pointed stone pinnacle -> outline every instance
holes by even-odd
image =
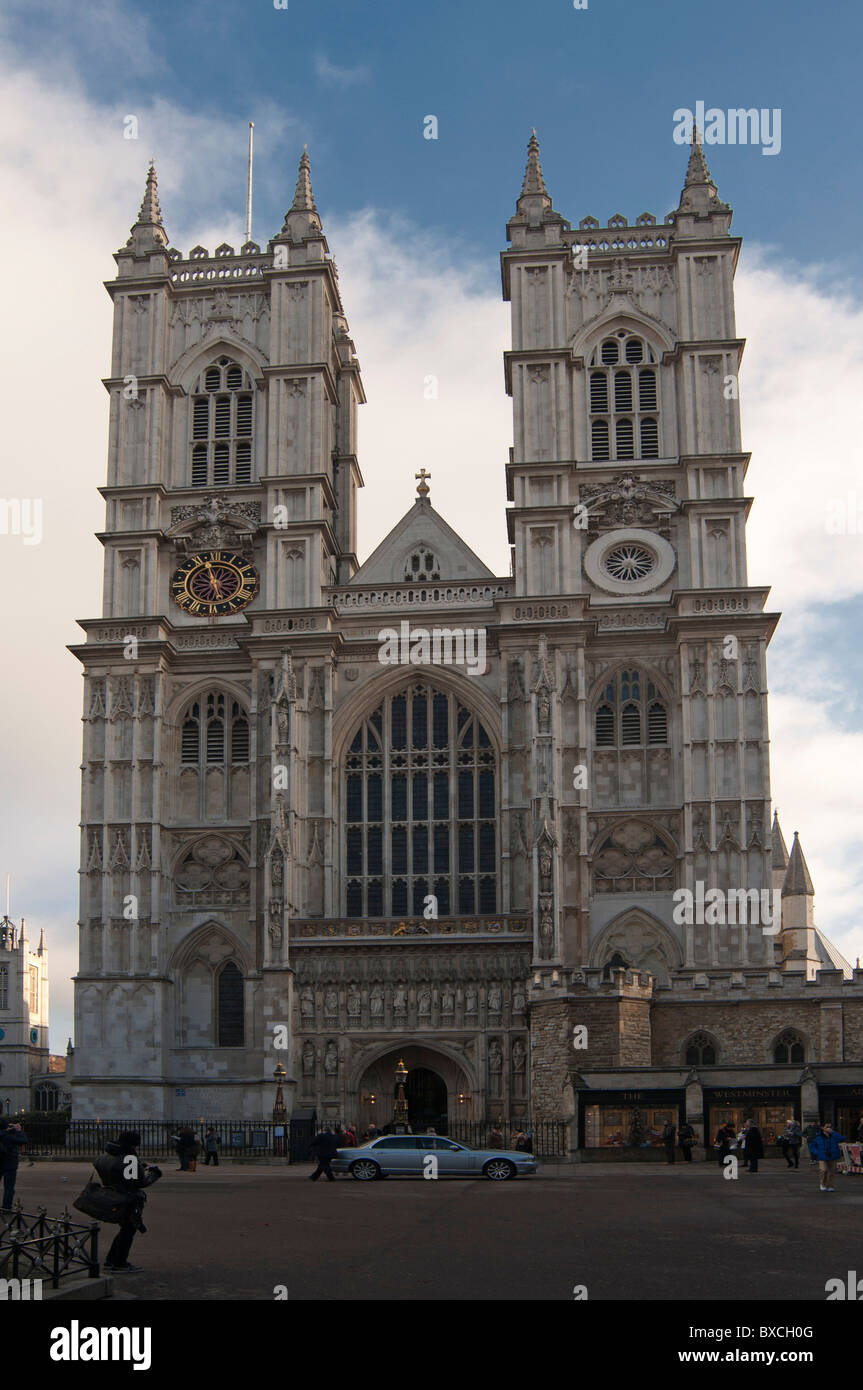
[[[317,212],[312,189],[310,173],[310,163],[305,144],[300,163],[297,184],[291,211]]]
[[[163,227],[158,195],[157,177],[154,164],[151,160],[147,176],[145,192],[136,225]]]
[[[686,187],[698,184],[713,184],[704,154],[697,126],[693,123],[691,147],[690,155],[685,182]]]
[[[528,158],[521,196],[532,195],[538,195],[549,196],[544,180],[540,159],[539,145],[535,130],[533,128],[528,146]]]
[[[798,832],[795,831],[791,853],[782,889],[783,896],[814,896],[814,886],[800,844]]]

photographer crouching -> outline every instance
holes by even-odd
[[[136,1153],[141,1140],[137,1132],[127,1131],[105,1144],[105,1153],[95,1160],[94,1166],[104,1186],[112,1191],[122,1194],[128,1199],[118,1221],[119,1229],[104,1261],[104,1268],[115,1273],[140,1272],[140,1267],[127,1262],[136,1231],[144,1234],[146,1230],[141,1218],[146,1197],[143,1189],[150,1186],[163,1176],[158,1166],[145,1164]]]

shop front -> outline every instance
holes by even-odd
[[[851,1142],[857,1142],[863,1115],[863,1085],[819,1085],[819,1112],[822,1123],[830,1121],[837,1132],[843,1134]]]
[[[706,1120],[705,1140],[708,1145],[712,1144],[720,1127],[730,1123],[738,1134],[746,1120],[751,1120],[760,1128],[764,1145],[775,1144],[790,1118],[801,1120],[800,1085],[784,1087],[733,1087],[704,1090],[704,1109]]]
[[[648,1150],[662,1150],[662,1130],[669,1119],[677,1127],[683,1120],[685,1093],[682,1088],[671,1090],[652,1090],[600,1091],[586,1090],[579,1093],[578,1146],[587,1156],[611,1158],[617,1156],[635,1157],[635,1151],[642,1151],[641,1156],[649,1157]]]

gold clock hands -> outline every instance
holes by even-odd
[[[213,597],[220,600],[223,596],[220,584],[220,580],[213,570],[212,562],[206,560],[205,567],[209,572],[211,587],[213,591]]]

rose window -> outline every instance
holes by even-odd
[[[616,546],[604,557],[604,567],[611,578],[623,582],[630,582],[643,580],[653,571],[656,565],[655,558],[648,549],[634,542],[628,542]]]

